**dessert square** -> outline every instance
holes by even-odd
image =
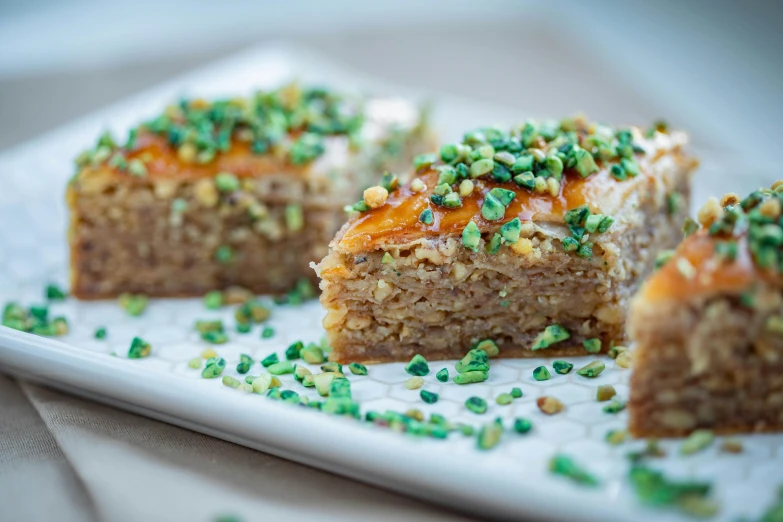
[[[502,357],[573,355],[606,352],[612,342],[623,342],[627,303],[642,278],[653,269],[656,251],[674,246],[682,239],[681,224],[689,208],[690,178],[697,162],[685,153],[686,135],[661,128],[644,131],[637,128],[616,129],[575,118],[561,121],[527,122],[508,131],[492,127],[466,133],[461,143],[444,145],[438,154],[420,156],[414,161],[415,177],[380,199],[373,188],[332,242],[329,254],[315,268],[321,279],[321,301],[326,309],[324,323],[334,360],[376,362],[409,360],[416,352],[432,359],[458,358],[483,340],[495,343]]]
[[[77,157],[77,172],[67,188],[67,201],[70,212],[71,292],[80,299],[110,298],[125,293],[141,293],[153,296],[195,296],[236,285],[258,293],[278,293],[290,289],[302,278],[315,279],[307,264],[324,256],[330,239],[346,218],[342,207],[357,200],[376,172],[409,164],[415,152],[432,148],[433,140],[420,109],[400,99],[352,97],[320,88],[304,88],[294,84],[269,92],[259,92],[249,97],[210,101],[200,99],[184,100],[167,108],[162,114],[130,131],[125,143],[117,143],[108,133],[101,136],[96,147]]]
[[[720,201],[712,197],[698,214],[702,229],[694,221],[688,222],[690,235],[643,286],[632,302],[629,320],[629,333],[636,342],[629,406],[631,433],[641,437],[682,436],[696,429],[707,429],[719,433],[783,431],[783,263],[783,233],[781,214],[783,182],[778,181],[771,188],[754,191],[742,200],[735,194],[727,194]]]

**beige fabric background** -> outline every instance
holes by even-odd
[[[236,514],[246,521],[301,520],[308,515],[321,520],[463,520],[461,516],[433,506],[199,434],[0,376],[0,521],[214,521],[219,514]],[[534,26],[521,27],[517,21],[500,21],[483,27],[476,24],[301,38],[299,43],[312,46],[356,68],[402,84],[436,89],[525,109],[535,106],[536,114],[557,114],[585,108],[591,116],[608,121],[648,121],[665,114],[666,100],[649,99],[634,86],[631,75],[620,74],[578,42]],[[94,109],[234,50],[220,49],[209,54],[113,69],[0,81],[0,150]],[[556,82],[553,78],[507,67],[509,58],[530,63],[526,71],[544,69],[551,64],[579,82]],[[461,64],[480,64],[489,74],[468,74],[453,65],[455,55]],[[478,41],[463,35],[492,35]]]

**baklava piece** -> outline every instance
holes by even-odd
[[[630,393],[630,431],[637,436],[649,437],[682,436],[696,429],[706,429],[721,433],[758,432],[783,430],[783,232],[782,224],[783,181],[777,181],[771,188],[754,191],[742,201],[736,194],[728,194],[719,201],[712,197],[698,214],[701,228],[690,235],[643,286],[632,302],[628,331],[637,344]],[[687,226],[692,233],[699,225],[691,220]]]
[[[569,355],[606,352],[612,341],[623,341],[627,305],[640,280],[652,270],[657,251],[675,246],[682,238],[681,224],[688,211],[691,173],[697,162],[683,153],[686,135],[661,129],[615,129],[576,118],[557,122],[528,122],[507,132],[491,127],[467,133],[461,143],[444,145],[439,153],[416,158],[414,179],[386,195],[376,188],[365,194],[365,202],[331,242],[329,255],[315,267],[321,278],[321,301],[327,311],[324,322],[335,361],[402,361],[417,353],[431,359],[457,358],[479,343],[492,354],[508,357]]]
[[[379,171],[409,164],[414,155],[434,145],[419,109],[400,99],[367,99],[345,96],[324,89],[301,88],[295,84],[270,92],[260,92],[250,97],[214,101],[186,100],[167,108],[164,113],[130,131],[127,141],[119,146],[107,133],[100,138],[96,147],[77,158],[77,172],[67,188],[67,202],[70,210],[71,292],[80,299],[109,298],[124,293],[141,293],[153,296],[196,296],[237,284],[259,294],[287,291],[303,277],[315,280],[307,264],[326,255],[328,243],[345,219],[344,206],[355,201]]]

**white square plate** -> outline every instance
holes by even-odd
[[[572,373],[543,382],[532,380],[532,369],[551,360],[494,360],[488,382],[466,386],[438,382],[433,374],[442,367],[453,369],[454,362],[433,362],[424,389],[441,394],[437,404],[423,404],[418,391],[405,390],[403,364],[371,365],[368,376],[348,375],[363,412],[418,409],[477,426],[501,416],[507,429],[500,444],[493,451],[476,450],[475,438],[452,433],[446,441],[399,435],[381,428],[246,394],[222,386],[219,379],[205,380],[186,363],[209,346],[191,331],[195,318],[222,318],[232,325],[231,310],[207,311],[198,300],[154,300],[141,318],[127,317],[115,302],[80,303],[74,300],[51,304],[51,313],[67,317],[73,330],[56,341],[0,327],[0,362],[2,369],[74,393],[273,454],[487,517],[617,521],[677,519],[673,512],[650,510],[639,505],[627,480],[628,462],[624,455],[643,446],[643,440],[612,447],[603,440],[608,430],[625,427],[627,414],[607,415],[594,397],[597,384],[614,384],[621,399],[627,399],[629,373],[606,358],[607,370],[597,379],[587,380]],[[0,304],[13,300],[27,305],[42,302],[45,283],[67,281],[66,214],[62,191],[73,172],[72,159],[106,127],[120,134],[181,95],[220,95],[241,94],[296,78],[347,88],[399,93],[420,100],[423,94],[381,84],[302,49],[279,46],[252,50],[149,91],[1,155],[3,189],[0,193]],[[669,456],[651,464],[678,478],[701,478],[711,481],[722,506],[721,519],[758,515],[771,501],[783,468],[783,435],[741,436],[746,451],[738,455],[720,454],[715,446],[693,457],[678,456],[678,441],[663,442]],[[234,375],[240,352],[259,360],[274,350],[281,354],[294,340],[317,341],[322,337],[320,304],[311,302],[299,307],[275,306],[270,323],[278,333],[264,341],[257,326],[250,334],[230,333],[230,342],[215,348],[229,362],[224,375]],[[446,140],[473,126],[522,120],[528,113],[438,94],[433,123]],[[602,480],[601,488],[582,488],[547,472],[547,462],[554,453],[568,454]],[[696,201],[725,188],[726,178],[715,175],[726,159],[704,150],[706,169],[697,180]],[[541,395],[555,395],[567,405],[563,413],[548,418],[538,411],[534,400]],[[152,356],[143,360],[125,359],[130,339],[137,334],[153,344]],[[469,395],[487,398],[491,408],[484,416],[471,413],[462,405]],[[508,406],[498,406],[493,399],[513,386],[521,387],[525,395]],[[535,424],[531,433],[523,436],[509,430],[512,418],[527,417]],[[284,386],[316,399],[315,390],[302,388],[290,375],[283,377]],[[108,327],[107,340],[93,339],[96,326]],[[761,177],[740,188],[744,191],[769,180]],[[568,358],[579,367],[591,358]]]

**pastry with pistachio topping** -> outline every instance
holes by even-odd
[[[211,101],[200,99],[184,100],[167,108],[163,113],[131,130],[125,140],[119,143],[108,134],[101,135],[96,147],[77,157],[77,171],[67,189],[67,200],[70,211],[71,285],[73,295],[85,299],[114,297],[122,293],[141,293],[153,296],[195,296],[236,284],[258,293],[275,293],[290,289],[301,278],[313,278],[307,264],[326,255],[328,242],[345,219],[343,207],[356,201],[378,172],[409,164],[414,155],[433,146],[422,111],[402,99],[353,97],[318,88],[304,88],[293,83],[276,90],[256,93],[250,97]]]
[[[684,435],[698,429],[707,429],[719,433],[783,431],[783,211],[783,181],[778,181],[769,188],[755,191],[743,199],[734,193],[708,200],[698,213],[698,223],[691,221],[691,233],[642,287],[633,299],[629,319],[629,333],[638,345],[634,353],[629,406],[631,431],[635,436],[651,437]]]
[[[466,133],[461,143],[443,145],[438,153],[416,157],[413,180],[390,191],[380,207],[361,206],[330,244],[330,254],[314,267],[321,278],[321,301],[327,312],[324,322],[335,361],[380,361],[407,360],[417,352],[430,359],[458,358],[481,340],[494,340],[502,357],[573,355],[606,352],[613,342],[623,341],[627,303],[642,277],[652,271],[657,251],[672,247],[682,239],[681,222],[687,214],[691,174],[697,163],[683,151],[687,136],[661,127],[648,130],[606,127],[578,117],[561,121],[528,122],[510,129],[484,128]]]

